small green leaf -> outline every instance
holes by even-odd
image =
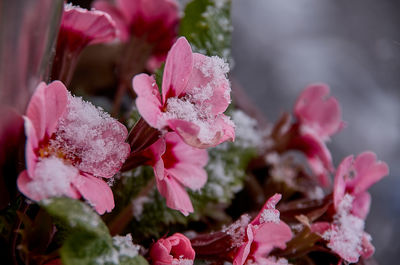
[[[231,0],[194,0],[187,4],[180,26],[180,35],[185,36],[191,44],[194,51],[211,56],[218,56],[223,58],[232,65],[231,52],[231,39],[232,27],[230,15]]]
[[[63,197],[58,197],[44,200],[39,203],[49,214],[53,219],[60,231],[65,237],[60,252],[62,261],[64,265],[73,265],[118,264],[118,252],[113,248],[112,239],[106,226],[99,216],[87,205],[79,200]]]
[[[108,237],[111,242],[111,238],[107,227],[101,219],[99,215],[93,211],[90,207],[81,201],[65,197],[57,197],[55,198],[46,199],[40,202],[41,207],[43,207],[54,219],[57,225],[59,224],[68,229],[75,230],[80,230],[88,232],[101,236]]]

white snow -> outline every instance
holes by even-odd
[[[139,245],[136,245],[132,243],[132,238],[131,234],[127,234],[126,236],[114,236],[113,239],[113,243],[114,247],[118,250],[118,254],[120,257],[124,256],[132,258],[138,255],[140,247]]]
[[[70,165],[64,163],[63,160],[53,156],[41,159],[36,165],[34,174],[35,178],[27,184],[27,187],[32,193],[37,194],[41,197],[50,197],[57,196],[68,195],[71,188],[71,183],[73,178],[77,176],[79,172],[74,166]]]
[[[279,223],[280,221],[280,215],[279,211],[278,211],[274,209],[264,209],[262,213],[261,214],[260,219],[260,223],[270,222],[275,223]]]
[[[91,173],[96,176],[107,176],[111,177],[126,158],[130,148],[124,143],[127,133],[122,124],[120,124],[107,113],[88,102],[83,101],[81,98],[73,96],[69,93],[67,110],[59,122],[57,129],[55,133],[56,137],[50,141],[50,147],[56,150],[60,150],[65,156],[65,158],[73,162],[80,170]]]

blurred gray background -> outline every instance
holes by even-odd
[[[376,250],[375,257],[380,264],[398,264],[400,245],[400,194],[400,164],[397,160],[400,156],[400,1],[391,0],[294,0],[233,0],[233,54],[235,61],[233,75],[242,85],[251,99],[262,111],[270,121],[275,121],[283,111],[291,111],[298,95],[307,84],[321,82],[329,84],[333,95],[338,98],[342,108],[343,118],[348,124],[347,128],[332,138],[330,146],[336,167],[344,157],[350,154],[357,154],[365,150],[372,150],[377,154],[379,159],[388,162],[391,174],[371,189],[373,198],[371,211],[367,221],[367,230],[372,236]]]

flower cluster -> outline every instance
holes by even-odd
[[[0,182],[1,207],[0,218],[1,236],[11,243],[5,258],[5,263],[22,264],[137,264],[174,265],[211,264],[256,265],[364,263],[374,252],[371,237],[365,230],[365,222],[371,203],[370,187],[389,173],[387,164],[378,160],[372,151],[363,152],[356,157],[348,156],[336,168],[327,144],[331,137],[345,127],[338,102],[325,84],[314,84],[305,88],[295,103],[293,117],[286,113],[275,123],[263,129],[258,119],[248,116],[239,96],[237,105],[231,104],[231,84],[228,78],[230,67],[223,57],[229,54],[229,47],[220,47],[230,35],[229,5],[230,1],[191,1],[185,8],[181,20],[178,2],[171,0],[95,0],[91,11],[67,3],[59,15],[59,32],[52,41],[55,45],[54,58],[47,63],[53,67],[40,84],[35,84],[25,112],[20,114],[8,107],[3,112],[7,117],[1,119]],[[90,59],[90,49],[104,52],[111,60],[103,62],[113,80],[105,85],[106,93],[87,88],[77,73],[78,65]],[[100,84],[105,76],[96,74]],[[89,55],[80,56],[87,49]]]

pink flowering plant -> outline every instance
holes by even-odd
[[[46,62],[51,66],[41,77],[42,81],[32,85],[25,111],[20,113],[11,106],[2,107],[0,139],[0,206],[1,264],[81,264],[184,265],[201,264],[266,265],[299,264],[366,264],[373,259],[374,247],[364,226],[372,199],[368,189],[389,173],[388,165],[370,151],[347,157],[336,167],[327,143],[345,127],[340,104],[326,84],[312,84],[305,88],[294,105],[293,116],[285,112],[277,122],[265,125],[259,117],[250,115],[242,97],[231,97],[239,87],[228,78],[233,61],[230,57],[231,25],[229,0],[192,0],[182,7],[176,0],[95,0],[88,9],[55,0],[54,17],[59,31],[48,43],[55,52]]]

